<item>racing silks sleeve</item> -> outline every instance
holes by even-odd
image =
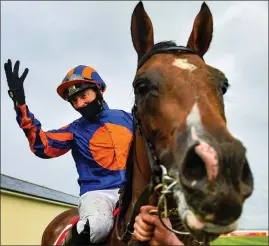
[[[15,109],[17,115],[16,119],[20,127],[24,132],[28,139],[31,151],[38,157],[46,159],[60,156],[68,152],[71,148],[73,141],[73,134],[70,130],[70,125],[57,130],[43,131],[41,127],[41,123],[35,118],[34,114],[29,111],[28,107],[25,103],[24,105],[16,106]]]

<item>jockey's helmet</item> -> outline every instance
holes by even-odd
[[[104,93],[106,89],[106,85],[105,83],[99,75],[96,70],[91,67],[82,65],[79,65],[68,72],[62,81],[62,82],[57,88],[57,92],[64,100],[69,101],[69,98],[76,93],[85,89],[94,87],[99,89],[99,90],[102,94]]]

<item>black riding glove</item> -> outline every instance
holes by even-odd
[[[16,106],[25,104],[25,95],[23,85],[25,79],[28,73],[29,69],[27,67],[24,71],[21,77],[19,77],[19,66],[20,62],[18,61],[16,61],[13,72],[12,69],[12,64],[10,59],[8,59],[7,63],[4,64],[4,67],[6,75],[9,91],[8,90],[9,95],[12,99],[15,105]]]

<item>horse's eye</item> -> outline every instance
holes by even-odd
[[[150,89],[150,87],[148,83],[144,82],[137,82],[137,83],[134,88],[135,92],[135,94],[138,94],[142,96],[146,94]]]
[[[229,85],[228,79],[226,78],[225,78],[222,83],[222,87],[221,90],[222,88],[222,93],[223,95],[227,92]]]

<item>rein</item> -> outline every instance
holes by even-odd
[[[151,180],[149,184],[144,190],[137,200],[133,210],[131,218],[124,233],[120,236],[116,224],[116,233],[118,240],[123,242],[127,244],[130,240],[133,234],[134,228],[135,219],[139,212],[141,206],[148,204],[149,197],[155,192],[161,189],[158,204],[158,211],[151,211],[151,213],[157,213],[160,220],[164,227],[169,230],[177,234],[185,235],[189,235],[189,232],[183,232],[177,231],[169,227],[163,222],[162,215],[159,208],[163,203],[164,209],[164,214],[166,218],[169,212],[177,212],[178,209],[173,210],[169,211],[167,207],[166,195],[173,193],[172,188],[179,182],[168,175],[166,168],[162,165],[157,157],[155,150],[152,144],[146,137],[143,133],[140,119],[139,119],[137,111],[137,106],[136,101],[132,109],[132,112],[134,124],[140,135],[143,139],[145,144],[148,159],[152,173]],[[155,49],[144,55],[138,63],[137,70],[152,56],[159,53],[168,53],[185,52],[192,53],[198,55],[203,59],[197,52],[189,48],[182,46],[177,46],[173,47],[170,47]],[[184,205],[181,209],[185,209]]]

